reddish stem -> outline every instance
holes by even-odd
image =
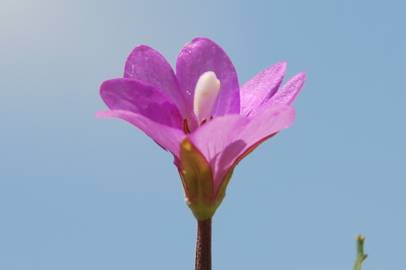
[[[195,270],[211,270],[211,230],[212,218],[202,221],[198,220],[197,236],[196,249],[196,253]]]

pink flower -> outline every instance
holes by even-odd
[[[222,48],[207,38],[196,38],[183,47],[177,59],[175,72],[161,54],[147,46],[136,47],[129,56],[125,64],[124,78],[120,78],[106,81],[101,85],[100,95],[111,111],[97,113],[103,117],[116,117],[127,121],[143,131],[157,143],[172,154],[181,177],[188,204],[198,220],[210,219],[224,197],[225,190],[236,165],[262,142],[291,125],[295,116],[295,110],[290,106],[304,84],[305,74],[299,73],[280,87],[286,70],[286,62],[278,63],[264,70],[240,87],[234,66]]]

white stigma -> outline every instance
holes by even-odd
[[[220,82],[213,71],[207,71],[200,76],[196,84],[194,95],[194,102],[193,109],[199,123],[200,125],[204,120],[208,120],[211,116],[212,110],[215,103],[217,99],[220,89]]]

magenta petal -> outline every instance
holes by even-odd
[[[198,79],[205,71],[214,71],[221,83],[220,93],[213,110],[213,116],[219,116],[227,114],[238,114],[240,110],[239,87],[237,75],[234,66],[229,58],[222,48],[212,41],[206,38],[196,38],[184,46],[178,56],[176,66],[176,74],[181,90],[185,92],[186,99],[187,112],[190,116],[193,112],[193,106],[194,90]]]
[[[181,130],[169,127],[155,122],[150,119],[145,117],[142,115],[128,111],[116,110],[104,112],[100,112],[96,115],[99,117],[103,117],[110,118],[108,117],[118,118],[126,121],[132,124],[143,131],[147,135],[152,138],[155,142],[165,149],[171,152],[175,156],[179,158],[180,149],[180,145],[185,136]]]
[[[242,140],[238,140],[238,135],[249,122],[249,118],[238,115],[226,115],[228,116],[219,117],[212,120],[205,124],[190,135],[190,138],[194,145],[198,148],[208,161],[212,169],[215,191],[219,186],[225,174],[230,168],[233,162],[246,147],[246,143]]]
[[[254,78],[251,79],[243,85],[240,92],[241,98],[241,115],[248,115],[266,101],[273,96],[279,87],[283,79],[284,75],[286,71],[287,64],[286,62],[282,62],[273,65],[257,74]]]
[[[229,170],[235,167],[238,162],[240,161],[258,145],[278,132],[290,126],[293,122],[295,118],[295,111],[293,107],[286,105],[280,105],[278,106],[270,107],[265,109],[261,109],[250,121],[247,125],[244,126],[234,142],[233,151],[229,151],[230,155],[223,155],[224,161],[221,162],[225,165],[219,167],[223,169],[222,171],[218,171],[215,178],[216,187],[219,187]],[[236,148],[243,142],[245,144],[243,149],[238,152]]]
[[[151,86],[132,79],[114,79],[103,82],[100,89],[100,93],[104,101],[111,110],[119,110],[130,111],[144,116],[152,120],[161,124],[176,128],[181,128],[182,124],[182,117],[176,106],[171,102],[169,97],[164,93]]]
[[[248,125],[246,125],[239,135],[239,139],[241,139],[247,143],[247,147],[245,150],[253,146],[259,142],[273,134],[277,133],[283,129],[288,128],[293,122],[295,118],[295,112],[294,108],[288,105],[277,105],[266,108],[263,108],[253,117]]]
[[[212,168],[215,187],[215,191],[220,186],[226,175],[235,165],[250,149],[270,136],[288,127],[293,123],[295,114],[293,107],[286,105],[273,106],[275,107],[263,108],[258,111],[255,117],[249,118],[242,116],[232,115],[216,118],[212,120],[191,134],[190,138],[194,145],[199,149],[209,162]]]
[[[124,77],[138,80],[143,82],[167,93],[182,113],[184,111],[185,103],[184,93],[180,92],[177,80],[173,70],[169,63],[166,60],[159,52],[147,46],[143,45],[137,47],[131,52],[126,61],[125,66]]]
[[[228,115],[226,116],[218,117],[208,122],[199,128],[190,135],[190,138],[193,143],[201,152],[210,163],[218,157],[224,150],[227,147],[236,140],[238,134],[245,125],[249,122],[248,118],[238,115]]]
[[[291,104],[294,100],[302,88],[306,79],[306,75],[303,71],[293,77],[277,91],[277,93],[273,95],[271,99],[269,101],[269,105],[282,104]]]

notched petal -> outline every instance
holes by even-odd
[[[281,88],[268,102],[272,105],[280,104],[287,105],[291,104],[299,93],[303,86],[306,79],[306,75],[303,71],[293,77],[284,85]]]
[[[248,115],[253,112],[262,104],[267,101],[275,94],[279,87],[284,77],[287,67],[287,62],[282,62],[275,64],[260,72],[251,79],[244,84],[241,89],[241,115]]]

